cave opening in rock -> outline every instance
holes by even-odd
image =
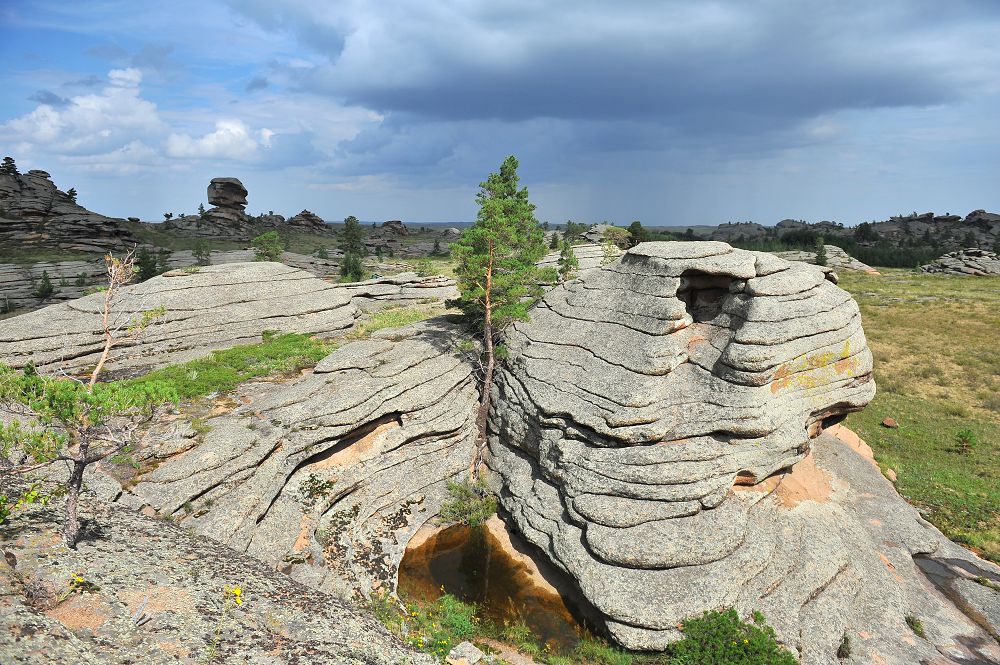
[[[689,270],[682,273],[680,280],[680,285],[677,291],[677,296],[685,305],[686,310],[691,316],[694,322],[711,322],[721,313],[726,298],[729,294],[733,278],[725,275],[713,275],[693,270]]]
[[[406,551],[398,571],[398,595],[406,601],[432,602],[446,593],[477,606],[477,616],[497,626],[512,625],[522,623],[528,627],[538,641],[558,650],[572,650],[583,636],[590,634],[574,599],[538,582],[532,571],[510,553],[489,528],[454,525],[441,530]],[[555,570],[546,570],[545,578],[550,579]]]

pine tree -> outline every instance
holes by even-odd
[[[504,356],[500,338],[505,328],[515,321],[526,319],[530,308],[542,295],[540,283],[545,277],[535,263],[545,255],[544,233],[534,215],[535,206],[529,202],[527,188],[518,188],[517,159],[510,155],[502,164],[498,173],[491,173],[481,185],[476,198],[479,209],[474,225],[466,229],[450,249],[457,260],[456,274],[460,296],[451,303],[460,307],[483,339],[483,381],[478,418],[479,440],[470,468],[470,476],[477,476],[486,439],[486,420],[489,410],[491,389],[497,358]]]
[[[284,248],[279,234],[275,231],[269,231],[254,238],[251,243],[255,253],[255,261],[270,261],[275,262],[280,261]]]
[[[207,242],[203,240],[199,240],[195,245],[192,253],[197,265],[202,266],[206,266],[211,264],[211,250]]]
[[[639,220],[635,220],[631,224],[628,229],[630,236],[630,246],[635,246],[642,242],[648,241],[648,232],[643,227]]]
[[[362,259],[366,254],[366,250],[364,242],[364,236],[359,222],[356,217],[350,216],[344,220],[344,227],[339,246],[344,255],[344,259],[341,268],[341,280],[354,282],[363,280],[365,275]]]
[[[66,193],[70,200],[74,203],[76,203],[78,194],[76,188],[70,188]]]
[[[554,231],[551,238],[549,245],[549,249],[555,250],[560,248],[560,240],[559,233]]]
[[[569,241],[563,240],[562,248],[558,262],[558,270],[560,281],[565,281],[569,279],[579,266],[579,262]]]
[[[825,248],[824,238],[821,235],[816,241],[815,264],[819,266],[827,266],[827,254]]]
[[[34,297],[42,303],[52,297],[57,291],[53,285],[47,271],[43,270],[40,280],[34,291]]]
[[[159,274],[157,270],[157,257],[149,248],[144,246],[139,249],[135,257],[135,264],[137,271],[137,278],[139,282],[145,281]]]
[[[13,158],[9,156],[3,158],[2,165],[0,165],[0,173],[11,176],[18,176],[19,173]]]
[[[364,242],[364,235],[361,229],[359,221],[353,216],[349,216],[344,221],[344,228],[339,245],[341,251],[345,254],[353,254],[363,258],[366,254]]]

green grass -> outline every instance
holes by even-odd
[[[841,276],[841,286],[853,294],[861,307],[864,328],[875,359],[875,377],[879,393],[864,412],[850,415],[846,424],[870,444],[883,471],[892,468],[897,476],[896,488],[947,536],[992,560],[1000,562],[1000,469],[995,461],[1000,455],[1000,349],[996,342],[996,332],[1000,327],[1000,279],[929,275],[902,270],[884,270],[882,277],[848,273]],[[970,430],[977,443],[964,453],[955,440],[962,430]],[[887,429],[880,424],[884,417],[893,417],[900,425],[898,429]]]
[[[314,365],[335,349],[333,343],[297,333],[277,334],[265,331],[262,343],[216,351],[206,357],[152,371],[140,377],[119,382],[123,385],[161,385],[174,390],[180,399],[190,399],[204,396],[217,392],[231,391],[244,381],[274,374],[295,372]]]
[[[346,336],[350,339],[363,339],[380,330],[398,328],[444,314],[446,310],[439,304],[428,304],[385,308],[373,313],[368,319],[356,325],[354,329]]]
[[[489,653],[489,647],[483,641],[487,639],[500,641],[541,663],[549,665],[763,665],[796,665],[796,658],[778,643],[774,632],[757,612],[749,622],[741,622],[735,610],[711,611],[685,622],[682,628],[683,638],[658,654],[629,652],[591,635],[584,635],[571,651],[562,651],[539,643],[528,626],[521,622],[499,626],[478,617],[476,605],[463,602],[447,593],[432,603],[409,603],[404,609],[388,594],[373,594],[368,608],[389,630],[411,645],[444,661],[451,649],[462,641],[477,643]]]

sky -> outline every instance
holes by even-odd
[[[0,153],[13,156],[21,169],[46,169],[61,189],[76,188],[81,205],[108,215],[161,219],[164,212],[194,213],[212,177],[239,177],[249,190],[249,213],[313,211],[328,220],[466,221],[475,218],[477,186],[512,153],[540,220],[689,225],[751,220],[770,225],[785,218],[839,221],[849,225],[915,211],[965,214],[977,208],[1000,211],[1000,2],[993,0],[702,0],[439,0],[421,3],[404,0],[177,0],[161,3],[108,0],[5,0],[0,7]]]

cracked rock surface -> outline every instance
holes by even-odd
[[[184,420],[163,423],[148,437],[150,444],[137,454],[147,471],[131,481],[120,501],[168,516],[195,531],[251,555],[309,585],[344,596],[366,595],[375,589],[395,590],[397,568],[412,533],[438,512],[447,495],[446,481],[467,471],[476,437],[475,416],[478,392],[470,363],[455,349],[462,336],[445,318],[437,318],[347,344],[323,360],[313,373],[285,384],[249,383],[237,395],[238,408],[204,420],[198,433]]]
[[[713,242],[641,243],[615,262],[556,288],[509,335],[509,361],[497,374],[490,415],[490,466],[498,475],[502,505],[521,533],[573,579],[592,606],[594,617],[622,646],[658,650],[679,637],[678,624],[711,609],[734,606],[744,614],[761,609],[784,642],[801,654],[803,663],[831,663],[844,633],[888,663],[914,663],[932,655],[965,653],[966,640],[981,640],[984,631],[940,594],[934,595],[912,561],[913,554],[932,556],[946,540],[901,499],[872,465],[829,438],[814,440],[825,427],[873,398],[872,363],[856,303],[819,268]],[[920,614],[934,628],[931,640],[914,640],[903,619],[906,613]],[[996,642],[977,643],[984,653],[996,653]]]
[[[83,537],[76,550],[67,549],[60,540],[62,506],[30,507],[0,528],[5,556],[0,557],[0,661],[6,665],[106,665],[198,663],[279,665],[296,663],[397,664],[431,665],[433,659],[404,647],[366,610],[302,585],[252,558],[168,522],[147,517],[122,506],[85,502]],[[242,603],[226,602],[225,586],[240,585]],[[69,580],[79,574],[86,583],[73,590]]]

